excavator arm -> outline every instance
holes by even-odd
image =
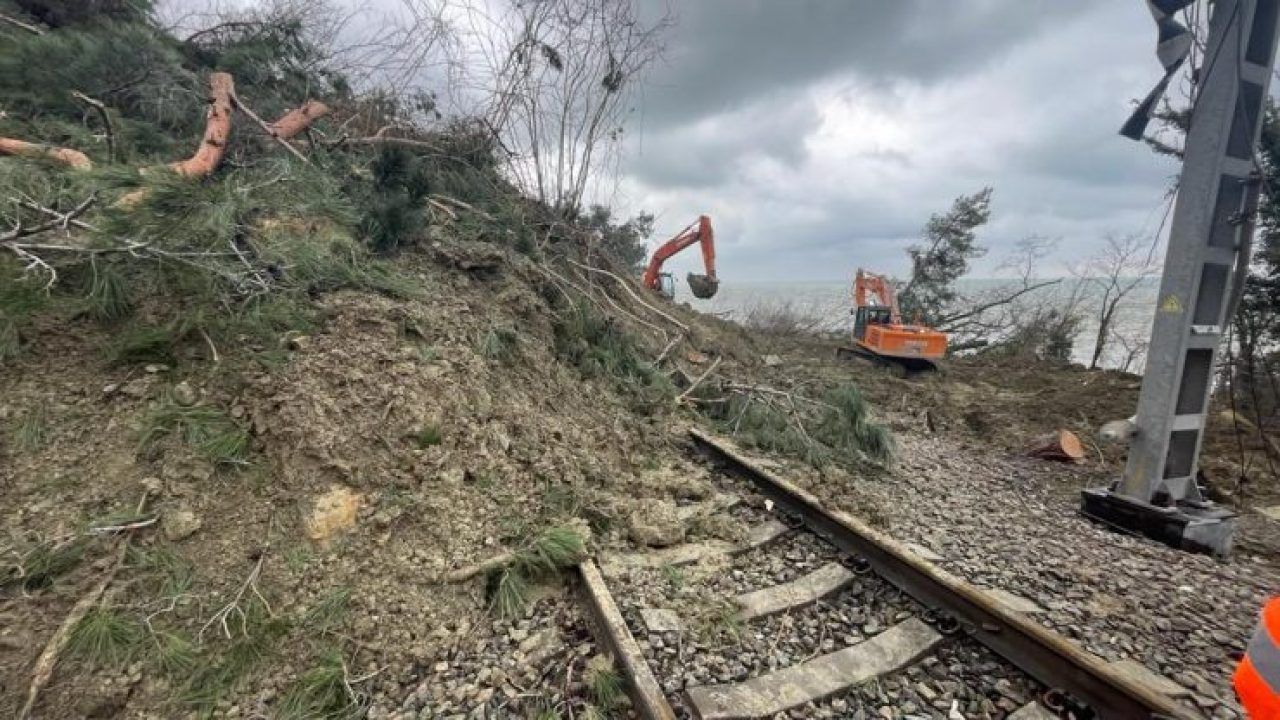
[[[895,325],[901,324],[901,316],[895,293],[891,283],[883,276],[863,270],[859,268],[856,273],[854,295],[855,307],[864,307],[868,305],[868,296],[874,296],[878,305],[890,308],[891,323]]]
[[[715,259],[714,236],[709,217],[703,214],[697,220],[661,246],[655,251],[642,277],[643,285],[655,291],[661,291],[661,278],[663,265],[667,259],[696,243],[700,243],[706,275],[689,274],[688,279],[691,289],[696,297],[708,298],[714,295],[718,288],[718,281],[715,270]]]

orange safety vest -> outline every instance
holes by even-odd
[[[1259,624],[1235,673],[1233,683],[1237,694],[1250,720],[1280,720],[1280,596],[1271,599],[1264,607]]]

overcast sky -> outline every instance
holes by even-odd
[[[1135,100],[1147,92],[1162,72],[1154,53],[1155,27],[1142,0],[793,0],[703,0],[673,3],[676,19],[664,61],[652,74],[635,116],[616,204],[626,211],[648,210],[658,215],[653,247],[705,212],[716,227],[720,275],[726,280],[846,280],[858,264],[898,275],[908,269],[905,252],[932,212],[945,210],[955,196],[994,187],[992,222],[979,234],[990,255],[978,263],[974,274],[990,276],[1018,239],[1033,234],[1062,237],[1058,253],[1047,263],[1046,274],[1060,273],[1067,263],[1092,253],[1106,232],[1154,234],[1165,211],[1165,193],[1176,165],[1117,135]],[[673,261],[677,277],[698,265],[695,251]]]
[[[705,212],[712,217],[717,233],[719,269],[724,280],[846,281],[858,265],[901,276],[907,269],[906,251],[932,213],[944,211],[956,196],[994,187],[992,222],[979,233],[990,253],[975,264],[974,276],[992,276],[1018,240],[1031,234],[1062,238],[1056,254],[1044,263],[1043,274],[1054,275],[1095,251],[1105,233],[1156,233],[1167,206],[1166,192],[1177,165],[1117,135],[1132,106],[1159,78],[1154,24],[1143,0],[639,0],[647,15],[674,14],[664,59],[652,70],[627,130],[629,142],[616,192],[605,197],[625,216],[647,209],[657,216],[653,248]],[[215,4],[224,7],[254,5],[263,0],[161,0],[171,15]],[[402,0],[334,0],[371,11],[355,24],[375,22],[379,13],[403,9]],[[698,253],[689,251],[668,264],[678,277],[698,266]]]

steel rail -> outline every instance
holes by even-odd
[[[1194,716],[1171,699],[1112,671],[1100,658],[1078,647],[1066,638],[1012,611],[984,591],[920,558],[892,538],[844,512],[827,510],[815,496],[757,465],[720,440],[693,428],[689,432],[698,445],[724,460],[782,508],[798,516],[812,530],[843,551],[865,559],[877,573],[928,608],[948,613],[962,623],[970,636],[1050,688],[1062,691],[1092,709],[1102,720],[1144,718],[1183,718],[1193,720]]]

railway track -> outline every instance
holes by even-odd
[[[936,567],[918,553],[850,516],[825,510],[816,499],[707,434],[690,431],[696,445],[724,468],[724,483],[716,497],[688,509],[693,521],[746,529],[736,535],[649,552],[608,556],[581,566],[584,591],[600,642],[611,651],[627,683],[636,715],[647,719],[692,718],[703,720],[786,717],[879,717],[1150,718],[1192,718],[1196,715],[1126,668],[1108,664],[1030,619],[1034,605],[1014,597],[987,593]]]

